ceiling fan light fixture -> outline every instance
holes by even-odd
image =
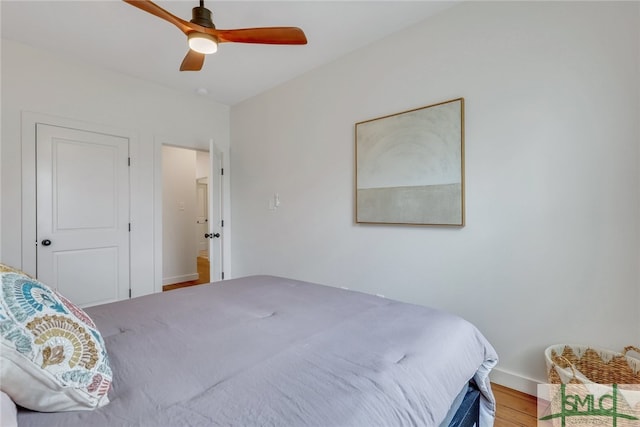
[[[206,54],[211,54],[217,51],[218,43],[225,42],[282,45],[298,45],[307,44],[307,40],[303,31],[297,27],[270,27],[217,30],[211,18],[211,11],[204,7],[204,0],[199,0],[200,5],[192,9],[193,19],[188,22],[170,13],[150,0],[123,0],[127,3],[176,26],[183,34],[187,36],[189,49],[180,66],[180,71],[200,71],[204,63]]]
[[[216,52],[218,47],[218,43],[215,37],[211,35],[203,33],[193,32],[188,35],[188,40],[189,48],[199,53],[206,54],[211,54]]]

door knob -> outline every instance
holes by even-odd
[[[51,241],[49,239],[45,239],[40,243],[44,246],[48,246],[51,245]]]
[[[218,238],[220,237],[220,233],[217,233],[213,234],[215,233],[208,234],[210,233],[206,233],[204,237],[207,238]]]

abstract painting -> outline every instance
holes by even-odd
[[[464,200],[464,98],[459,98],[445,102],[356,123],[356,223],[435,225],[460,226],[465,225]]]

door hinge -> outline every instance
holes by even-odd
[[[132,291],[133,290],[129,289],[129,298],[132,298]]]
[[[128,166],[131,166],[131,159],[132,158],[128,157]]]
[[[224,220],[221,220],[221,227],[224,227]]]
[[[131,223],[129,223],[128,226],[128,231],[131,232]]]
[[[221,275],[221,279],[224,280],[224,272],[222,272]]]
[[[221,175],[224,175],[224,170],[225,169],[221,168]]]

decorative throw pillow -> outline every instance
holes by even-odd
[[[0,426],[5,427],[17,427],[17,409],[14,403],[8,395],[1,391],[0,392]]]
[[[20,270],[5,264],[0,263],[0,273],[5,272],[12,272],[25,275],[29,277],[31,277],[26,273]]]
[[[33,410],[46,412],[94,409],[109,403],[107,394],[111,384],[112,375],[104,342],[94,323],[85,312],[39,281],[18,273],[0,273],[0,382],[2,390],[9,395],[16,404]]]

